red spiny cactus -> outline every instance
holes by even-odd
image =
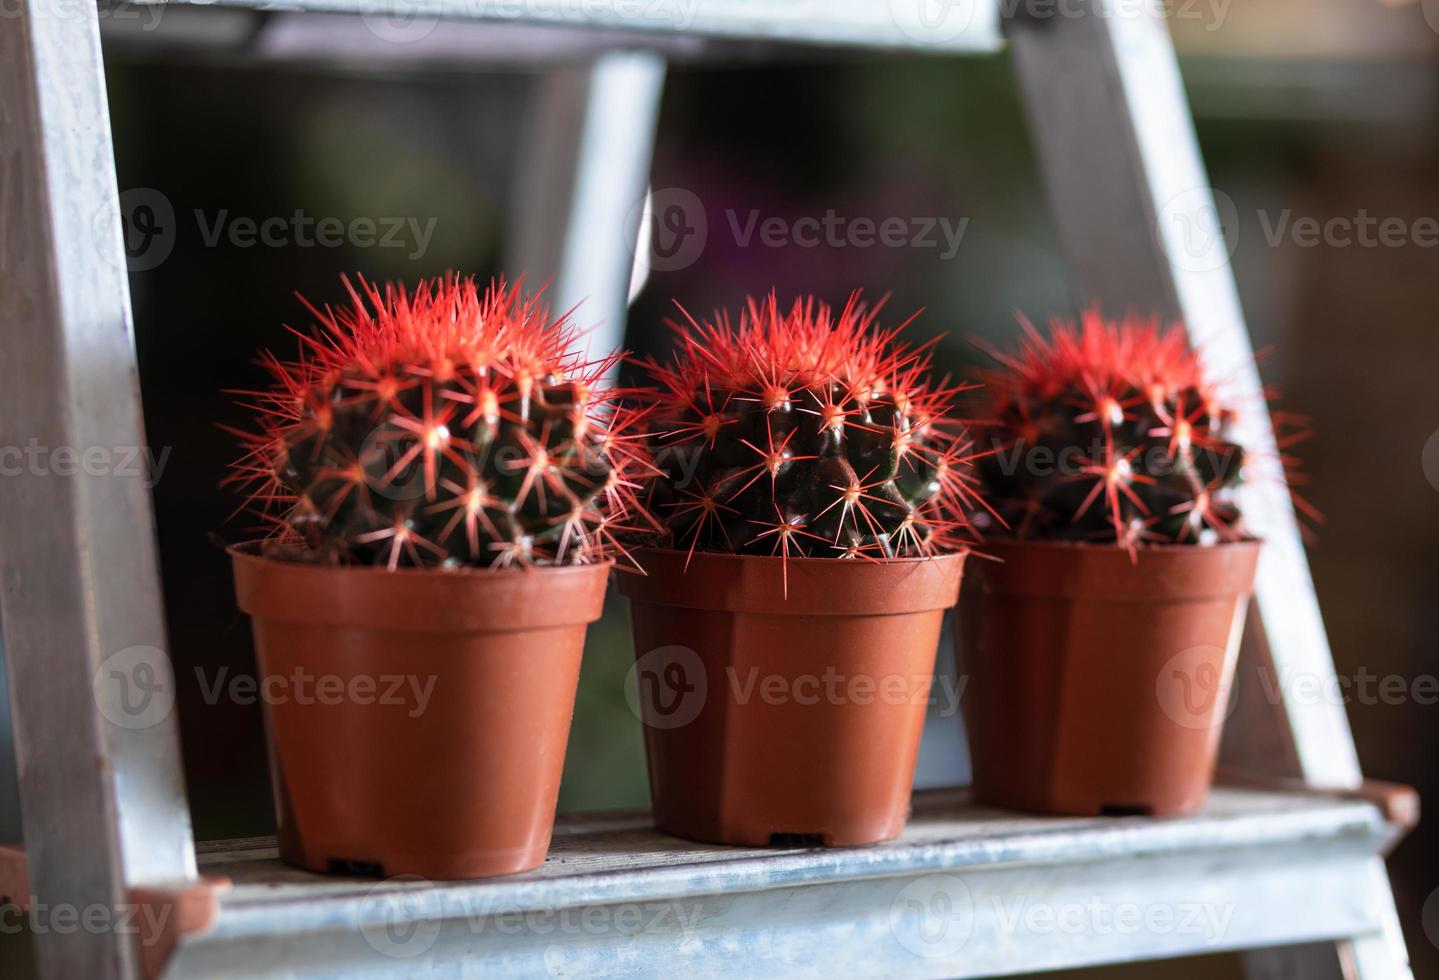
[[[481,292],[473,280],[453,276],[421,283],[413,290],[345,282],[351,305],[338,311],[310,309],[320,329],[302,340],[299,358],[286,362],[268,353],[263,360],[275,380],[270,390],[249,393],[259,432],[244,435],[248,453],[235,464],[232,480],[246,484],[288,555],[335,562],[404,566],[575,564],[604,560],[618,547],[614,538],[628,518],[647,519],[635,500],[636,476],[646,465],[633,410],[620,407],[602,379],[616,359],[585,363],[574,351],[575,331],[564,317],[552,321],[540,300],[500,281]]]
[[[1092,309],[1077,324],[1055,320],[1047,337],[1022,319],[1025,337],[1014,353],[991,351],[1000,368],[980,374],[989,392],[988,428],[993,450],[979,465],[981,480],[1009,533],[1017,537],[1118,543],[1131,549],[1143,543],[1204,543],[1239,539],[1245,534],[1234,492],[1246,468],[1246,451],[1231,439],[1236,415],[1204,377],[1199,356],[1191,350],[1182,325],[1161,330],[1156,320],[1108,322]]]
[[[928,352],[899,342],[900,327],[880,330],[874,323],[879,308],[867,309],[855,294],[838,314],[810,297],[782,310],[775,298],[748,301],[735,324],[725,313],[703,324],[685,314],[686,326],[674,324],[680,344],[671,367],[649,366],[660,388],[652,424],[655,463],[663,474],[650,482],[650,507],[667,526],[671,545],[682,549],[742,554],[874,559],[926,555],[962,548],[968,508],[977,501],[968,438],[962,424],[945,414],[958,388],[930,382]]]

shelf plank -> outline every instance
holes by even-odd
[[[377,38],[404,46],[420,46],[438,34],[440,21],[476,21],[618,31],[631,35],[624,42],[633,46],[638,38],[700,37],[736,41],[944,53],[997,51],[1003,46],[998,0],[688,0],[394,0],[140,0],[129,7],[174,6],[234,7],[259,10],[358,15]]]
[[[725,848],[687,842],[655,832],[643,813],[591,814],[560,819],[547,864],[526,876],[464,883],[324,877],[282,865],[270,838],[201,845],[201,868],[234,881],[210,932],[183,939],[166,977],[227,975],[332,977],[520,975],[693,976],[859,975],[967,977],[1377,934],[1384,924],[1369,894],[1374,866],[1396,833],[1372,804],[1319,795],[1219,789],[1203,813],[1189,818],[1038,818],[974,806],[963,790],[918,793],[912,823],[899,841],[847,849]]]

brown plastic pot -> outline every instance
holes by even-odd
[[[983,548],[1000,562],[979,562],[967,591],[958,638],[961,676],[968,677],[962,705],[970,742],[975,798],[998,806],[1058,814],[1180,814],[1202,806],[1212,782],[1215,759],[1260,547],[1257,541],[1208,546],[1157,546],[1138,549],[1136,561],[1123,548],[1069,543],[989,542]]]
[[[526,871],[542,863],[548,849],[587,625],[600,616],[609,565],[450,572],[314,565],[265,559],[250,545],[232,548],[238,605],[253,618],[283,861],[308,869],[461,880]]]
[[[635,673],[639,715],[643,719],[656,826],[662,831],[704,842],[747,845],[782,843],[857,845],[896,837],[904,827],[943,615],[957,600],[965,555],[875,563],[829,559],[789,559],[787,599],[780,558],[695,554],[686,572],[684,552],[647,550],[636,556],[649,575],[622,577],[618,587],[631,601],[637,660]]]

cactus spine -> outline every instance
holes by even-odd
[[[617,550],[616,536],[627,519],[643,516],[635,498],[635,474],[646,465],[632,427],[636,418],[602,382],[615,359],[586,363],[574,351],[575,332],[565,317],[553,321],[539,299],[498,281],[481,292],[473,280],[451,276],[421,283],[414,289],[346,283],[350,304],[336,311],[311,309],[320,329],[303,339],[298,360],[263,359],[274,380],[269,390],[247,393],[259,430],[246,436],[247,453],[236,465],[232,479],[245,484],[275,533],[272,548],[290,557],[391,568],[578,564],[605,560]]]
[[[1155,320],[1108,322],[1092,309],[1076,323],[1055,320],[1047,336],[1022,319],[1025,336],[1015,352],[991,352],[1000,367],[981,373],[989,396],[986,426],[992,451],[979,463],[980,478],[1005,527],[990,526],[991,532],[1023,538],[1116,543],[1132,550],[1143,544],[1201,544],[1237,540],[1246,535],[1235,492],[1252,460],[1232,437],[1236,416],[1204,377],[1200,358],[1190,347],[1182,325],[1162,330]],[[1301,440],[1304,432],[1281,438],[1281,448]],[[1276,421],[1287,425],[1293,418],[1276,414]]]
[[[734,323],[725,313],[702,323],[685,314],[683,326],[675,324],[679,345],[671,366],[650,365],[658,390],[651,445],[661,475],[649,483],[650,507],[665,526],[672,547],[702,552],[873,560],[928,555],[962,548],[975,493],[967,431],[946,412],[958,388],[930,381],[928,351],[899,341],[900,328],[876,328],[877,309],[865,308],[856,293],[838,313],[810,297],[784,309],[774,297],[747,302]]]

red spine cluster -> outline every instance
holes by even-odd
[[[651,482],[651,508],[667,526],[672,545],[688,550],[791,556],[879,559],[933,554],[963,548],[969,508],[978,501],[965,428],[947,413],[961,387],[931,382],[928,346],[912,347],[898,339],[905,324],[884,330],[876,325],[877,308],[866,308],[856,293],[839,312],[809,297],[782,308],[774,297],[749,301],[735,319],[723,313],[704,323],[684,314],[684,324],[675,324],[679,346],[671,366],[650,365],[659,387],[651,443],[662,475]]]
[[[400,566],[575,564],[611,558],[627,519],[649,520],[635,498],[636,478],[647,468],[634,410],[622,407],[603,380],[618,357],[588,362],[575,353],[576,333],[566,317],[552,319],[540,300],[500,281],[481,291],[473,280],[449,276],[414,288],[345,283],[351,305],[338,310],[309,308],[319,327],[311,334],[300,334],[301,354],[292,362],[264,355],[274,383],[268,390],[248,393],[258,430],[244,435],[248,451],[235,465],[232,479],[249,487],[251,500],[290,551],[320,560]]]
[[[1118,543],[1131,549],[1144,543],[1201,543],[1239,539],[1245,532],[1234,492],[1245,470],[1246,453],[1232,438],[1236,412],[1221,401],[1179,324],[1162,329],[1155,319],[1108,322],[1092,309],[1076,324],[1055,319],[1047,336],[1023,320],[1024,339],[1013,352],[990,351],[1000,367],[981,373],[991,401],[985,414],[993,449],[980,466],[982,480],[1008,532],[1019,537]],[[1297,433],[1284,441],[1287,446],[1303,436]]]

